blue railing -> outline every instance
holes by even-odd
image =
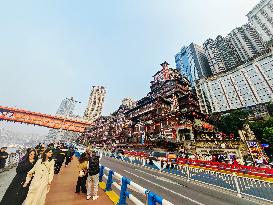
[[[202,168],[198,168],[192,167],[186,164],[184,165],[179,165],[172,163],[164,163],[160,161],[153,161],[140,157],[116,156],[111,153],[107,152],[103,152],[103,156],[112,157],[119,160],[145,168],[152,169],[161,172],[178,176],[187,180],[188,181],[195,181],[210,185],[231,191],[236,193],[238,197],[242,197],[244,195],[264,200],[269,202],[273,202],[273,184],[272,182],[260,179],[250,178],[233,174],[219,172]]]
[[[126,202],[127,198],[133,202],[134,204],[141,205],[158,205],[156,204],[163,205],[173,205],[172,203],[164,199],[160,196],[149,190],[135,183],[131,180],[108,168],[102,165],[100,167],[99,177],[99,181],[102,182],[104,177],[106,180],[106,186],[105,191],[108,192],[112,190],[112,186],[114,186],[120,191],[119,196],[119,200],[117,204],[120,205],[124,205],[128,204]],[[133,195],[132,193],[128,191],[128,185],[129,185],[134,188],[137,192],[142,194],[146,196],[146,202],[144,203]],[[121,184],[121,185],[118,184],[114,179],[114,178],[118,180]]]

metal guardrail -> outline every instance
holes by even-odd
[[[102,182],[104,177],[106,180],[106,186],[105,191],[107,192],[112,190],[112,185],[116,187],[120,192],[119,198],[118,205],[127,205],[126,200],[127,198],[137,205],[154,205],[158,204],[163,205],[175,205],[170,202],[164,199],[160,196],[145,188],[137,184],[129,179],[110,169],[102,165],[100,167],[99,177],[99,181]],[[128,191],[128,187],[129,185],[134,188],[137,192],[146,196],[146,202],[145,204]],[[114,180],[114,178],[118,180],[118,182]],[[121,185],[118,184],[121,183]]]
[[[121,160],[125,162],[155,170],[166,173],[181,177],[189,181],[196,181],[223,189],[231,191],[237,194],[238,197],[242,197],[242,195],[250,196],[255,198],[264,200],[269,202],[273,202],[273,182],[267,180],[263,180],[259,178],[251,178],[244,176],[239,176],[236,172],[232,173],[225,173],[211,169],[193,166],[186,164],[179,165],[171,163],[170,162],[166,163],[159,161],[148,160],[148,159],[141,157],[129,156],[113,155],[113,153],[103,152],[103,155],[109,157],[113,157],[116,159]]]
[[[14,167],[16,167],[22,156],[22,155],[21,151],[20,153],[11,153],[9,154],[5,164],[5,167],[1,169],[0,168],[0,173],[6,171],[7,171],[13,168]]]

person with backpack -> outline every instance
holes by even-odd
[[[89,155],[88,166],[87,164],[88,171],[87,186],[87,200],[88,200],[92,197],[93,201],[94,200],[98,199],[98,194],[99,176],[99,159],[100,157],[95,153],[97,152],[93,151],[89,146],[86,151],[87,151],[87,155]]]

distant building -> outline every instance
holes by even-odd
[[[247,15],[249,21],[253,26],[260,34],[263,40],[265,41],[269,41],[273,39],[273,0],[261,0]]]
[[[229,39],[236,50],[240,57],[241,61],[246,62],[259,55],[267,51],[267,48],[266,48],[264,43],[259,34],[250,24],[246,24],[242,26],[237,28],[236,28],[228,35]]]
[[[72,96],[71,98],[69,98],[63,99],[56,113],[56,115],[60,115],[64,117],[73,117],[74,119],[74,115],[75,105],[77,101],[74,100]],[[47,136],[47,140],[49,140],[49,142],[52,142],[53,139],[61,139],[61,137],[69,137],[73,135],[75,136],[76,134],[73,132],[58,130],[54,129],[50,129],[48,134]]]
[[[198,79],[211,75],[211,72],[209,66],[208,61],[205,55],[204,49],[200,46],[196,44],[192,43],[190,45],[186,47],[182,47],[181,51],[175,55],[175,58],[176,68],[180,70],[182,75],[183,75],[189,79],[191,85],[194,86],[194,82]]]
[[[84,115],[84,119],[91,121],[95,121],[98,117],[100,117],[102,112],[106,90],[103,86],[93,86],[89,99],[88,105],[85,111]]]
[[[133,108],[136,104],[136,102],[130,98],[124,98],[122,101],[122,105],[128,107],[129,108]]]
[[[222,112],[234,109],[253,106],[269,102],[273,100],[273,59],[272,52],[268,54],[264,55],[257,58],[228,72],[217,75],[207,79],[200,79],[196,84],[196,92],[199,99],[199,103],[201,112],[206,113]]]
[[[62,101],[56,113],[58,115],[66,116],[68,117],[72,117],[73,115],[73,114],[75,107],[75,102],[73,98],[73,97],[69,99],[67,98],[62,100]]]

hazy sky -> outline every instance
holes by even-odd
[[[124,97],[130,97],[136,100],[146,95],[149,90],[149,84],[154,73],[160,68],[159,64],[166,60],[175,68],[174,56],[183,45],[187,45],[193,42],[201,44],[208,38],[215,38],[218,34],[225,35],[234,28],[247,22],[246,15],[260,0],[98,0],[41,0],[25,1],[1,0],[0,12],[0,105],[16,107],[51,114],[55,113],[62,99],[71,96],[83,103],[77,106],[77,113],[82,115],[87,103],[92,85],[104,85],[107,90],[103,114],[108,114],[117,109]],[[6,127],[38,132],[47,132],[46,128],[16,126],[0,122]]]

